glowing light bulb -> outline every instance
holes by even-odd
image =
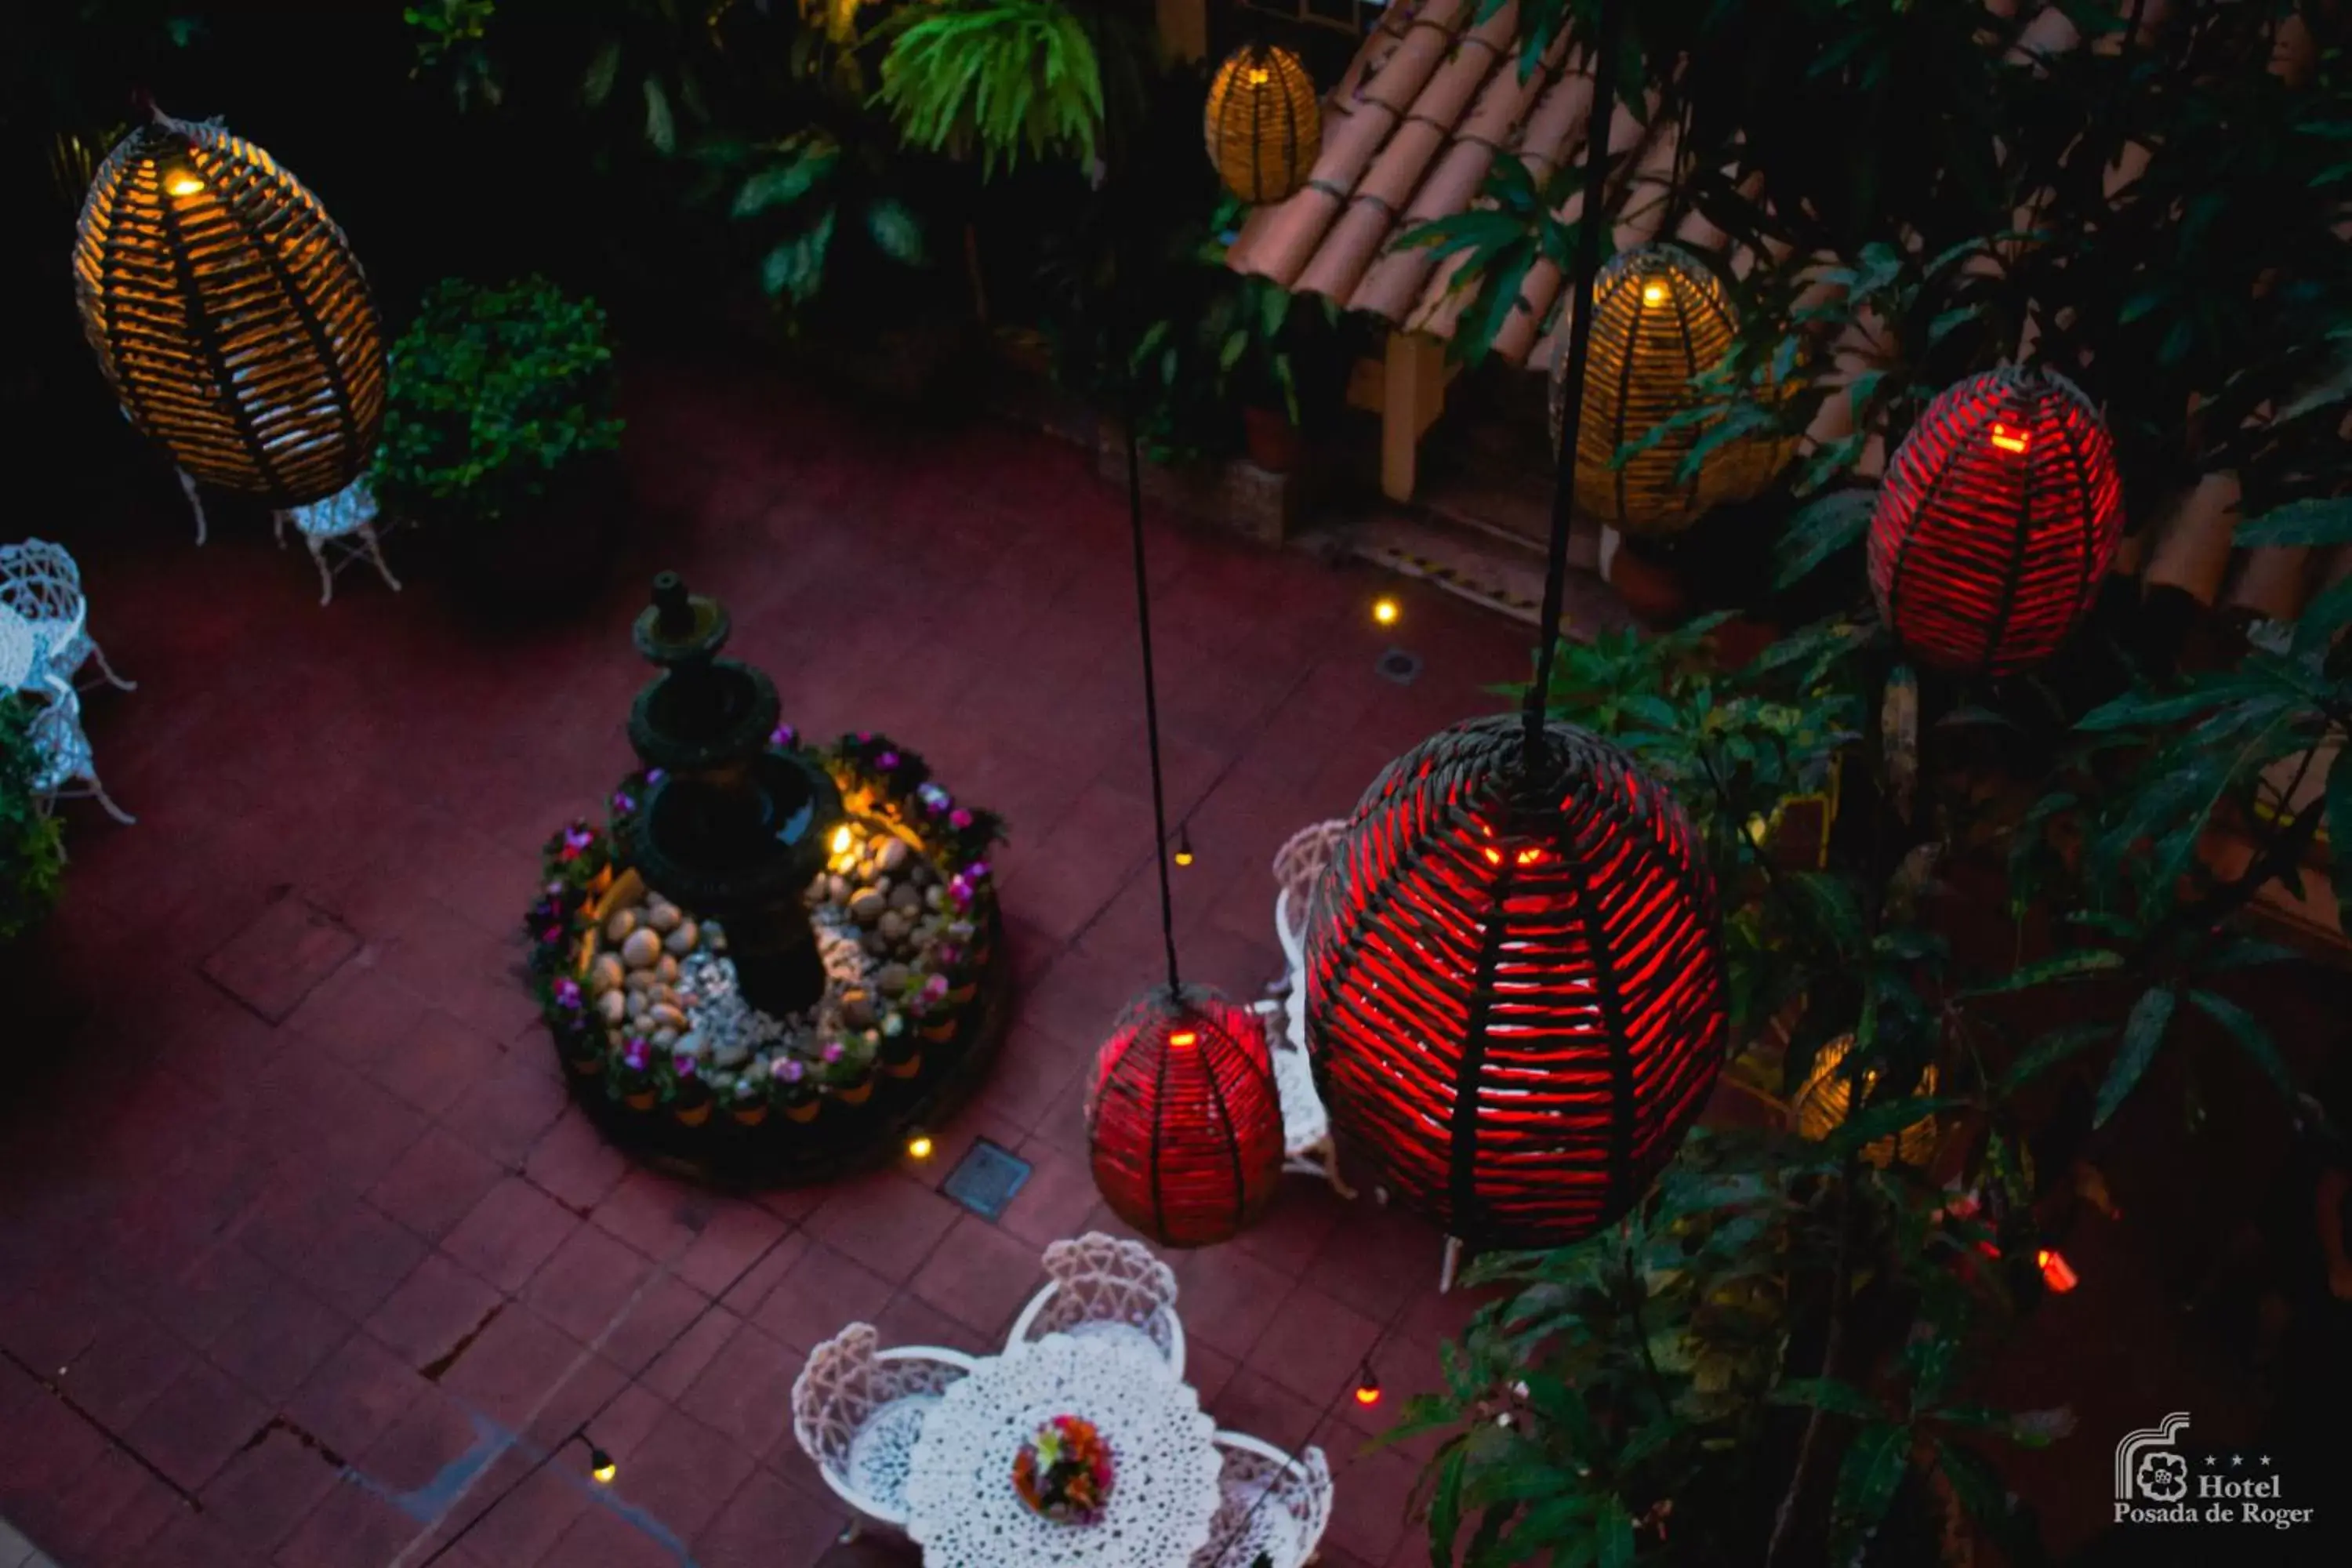
[[[2054,1293],[2063,1294],[2072,1291],[2079,1283],[2079,1278],[2060,1253],[2046,1247],[2036,1250],[2036,1261],[2047,1288]]]
[[[934,1151],[934,1142],[929,1135],[917,1135],[908,1141],[907,1151],[911,1158],[919,1161],[929,1159]]]
[[[1372,617],[1377,624],[1383,626],[1392,626],[1398,621],[1401,612],[1399,605],[1393,598],[1384,595],[1375,600],[1371,610]]]
[[[1516,864],[1522,867],[1530,866],[1540,862],[1543,857],[1543,851],[1536,847],[1518,850],[1515,857]]]
[[[1665,304],[1668,295],[1666,286],[1661,282],[1653,281],[1643,285],[1641,295],[1642,301],[1645,306],[1655,307]]]
[[[1253,68],[1248,72],[1246,78],[1248,84],[1254,87],[1261,87],[1268,84],[1271,79],[1271,73],[1266,68]]]
[[[205,184],[201,178],[187,173],[179,173],[166,181],[166,191],[173,196],[187,196],[204,191]]]
[[[610,1455],[601,1449],[591,1449],[591,1475],[595,1481],[602,1485],[610,1485],[617,1476],[617,1466]]]
[[[1173,855],[1174,863],[1180,867],[1188,867],[1194,863],[1195,856],[1191,849],[1180,847]]]
[[[1990,437],[1991,444],[1997,448],[2012,453],[2022,454],[2029,449],[2029,438],[2024,433],[2011,429],[2004,424],[1996,422],[1992,426]]]
[[[1356,1402],[1368,1407],[1378,1403],[1381,1395],[1381,1390],[1376,1374],[1367,1359],[1361,1365],[1359,1381],[1352,1393]]]
[[[1169,1044],[1178,1047],[1191,1047],[1196,1044],[1198,1037],[1196,1032],[1188,1030],[1172,1033],[1169,1038]]]
[[[854,842],[852,829],[845,824],[837,828],[831,840],[831,851],[836,855],[848,853]]]

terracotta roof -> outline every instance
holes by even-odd
[[[1429,248],[1395,243],[1411,226],[1471,209],[1496,157],[1518,157],[1539,185],[1580,152],[1592,86],[1580,60],[1559,41],[1523,80],[1517,4],[1506,4],[1484,25],[1473,26],[1480,0],[1396,0],[1326,99],[1322,150],[1306,188],[1284,203],[1255,210],[1228,250],[1228,266],[1449,341],[1472,292],[1453,288],[1465,258],[1437,261]],[[2116,567],[2204,601],[2289,619],[2321,587],[2352,574],[2352,552],[2235,551],[2236,482],[2219,475],[2168,505]],[[1648,127],[1620,104],[1609,130],[1612,151],[1631,154],[1606,193],[1618,249],[1666,237],[1723,258],[1736,274],[1754,262],[1701,216],[1673,202],[1675,126],[1655,116]],[[1548,373],[1559,338],[1541,332],[1563,283],[1557,268],[1538,260],[1493,347],[1505,363]],[[1985,0],[1988,15],[2016,23],[2008,51],[2018,60],[2064,54],[2083,42],[2060,6],[2026,0]],[[1845,380],[1870,367],[1881,349],[1864,322],[1842,334],[1832,350]],[[2292,78],[2309,70],[2313,41],[2299,22],[2282,27],[2274,69]],[[1853,411],[1844,396],[1829,397],[1806,435],[1811,445],[1850,434]],[[2147,150],[2133,147],[2108,179],[2110,194],[2119,193],[2146,167]],[[1884,452],[1874,440],[1856,466],[1866,476],[1882,470]],[[2162,26],[2172,5],[2149,0],[2141,26]],[[1580,210],[1580,191],[1558,209],[1564,221]],[[1837,285],[1823,283],[1808,302],[1825,302]]]

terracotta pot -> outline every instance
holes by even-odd
[[[821,1101],[814,1096],[804,1100],[788,1103],[782,1108],[784,1115],[796,1122],[804,1123],[814,1121],[821,1110]]]
[[[1611,563],[1609,581],[1629,609],[1647,623],[1667,623],[1683,616],[1688,599],[1678,574],[1668,564],[1647,558],[1629,544],[1620,544]]]
[[[946,999],[949,1003],[959,1006],[969,1004],[977,994],[977,984],[973,982],[968,982],[961,985],[953,987],[947,993]]]
[[[748,1106],[740,1105],[730,1108],[730,1113],[736,1121],[744,1126],[758,1126],[765,1121],[769,1113],[769,1106],[763,1102],[755,1102]]]
[[[709,1100],[706,1100],[692,1106],[677,1106],[673,1108],[675,1117],[680,1124],[690,1127],[699,1126],[708,1121],[713,1108]]]
[[[623,1095],[623,1103],[635,1110],[651,1110],[657,1101],[657,1093],[652,1089]]]
[[[836,1089],[834,1092],[836,1098],[846,1105],[856,1105],[864,1103],[870,1096],[873,1089],[873,1079],[870,1074],[867,1079],[851,1087]]]
[[[902,1062],[884,1064],[881,1070],[897,1079],[910,1079],[919,1072],[923,1060],[921,1053],[918,1051],[910,1055]]]
[[[1252,463],[1269,473],[1286,474],[1296,470],[1303,452],[1303,440],[1299,431],[1280,410],[1246,406],[1242,411],[1245,447]]]
[[[919,1030],[923,1038],[937,1043],[945,1043],[952,1038],[956,1031],[956,1021],[950,1017],[924,1024]]]
[[[600,1050],[590,1054],[566,1057],[567,1065],[573,1073],[583,1077],[594,1077],[602,1074],[604,1065],[604,1056]]]

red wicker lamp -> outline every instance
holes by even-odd
[[[1867,542],[1869,575],[1881,612],[1898,640],[1927,662],[1958,672],[2005,676],[2037,666],[2062,645],[2091,605],[2116,552],[2123,525],[2119,479],[2110,439],[2090,401],[2071,382],[2048,372],[2009,367],[1976,375],[1937,395],[1896,450],[1877,500]]]
[[[1601,268],[1591,299],[1591,352],[1584,375],[1583,414],[1574,453],[1574,494],[1580,509],[1631,534],[1659,535],[1680,531],[1718,505],[1751,499],[1769,484],[1789,456],[1789,442],[1744,438],[1714,448],[1686,481],[1682,468],[1706,431],[1697,426],[1675,429],[1621,466],[1616,453],[1693,405],[1692,378],[1717,367],[1734,346],[1738,330],[1729,296],[1718,278],[1689,252],[1673,244],[1653,244],[1622,253]],[[1549,384],[1551,430],[1555,449],[1562,443],[1568,355],[1557,354]]]
[[[363,275],[344,237],[311,193],[261,149],[213,124],[184,122],[158,115],[120,142],[94,175],[81,210],[74,257],[77,298],[86,334],[127,416],[196,480],[288,509],[318,501],[345,489],[371,461],[384,406],[385,353],[379,319]]]
[[[1203,125],[1209,155],[1227,189],[1243,201],[1260,205],[1284,201],[1304,186],[1320,153],[1320,107],[1310,79],[1297,54],[1279,47],[1251,43],[1236,50],[1216,71],[1207,97]]]
[[[1092,1172],[1105,1200],[1125,1223],[1164,1246],[1198,1247],[1230,1239],[1261,1213],[1279,1182],[1284,1155],[1281,1108],[1264,1029],[1257,1016],[1204,986],[1155,987],[1124,1010],[1097,1057],[1086,1108]]]
[[[1717,931],[1713,889],[1695,831],[1675,801],[1608,742],[1565,723],[1547,722],[1535,747],[1516,716],[1468,721],[1433,737],[1389,765],[1367,794],[1319,883],[1307,950],[1308,1041],[1335,1128],[1372,1163],[1389,1192],[1475,1246],[1554,1247],[1593,1233],[1624,1214],[1672,1155],[1718,1074],[1727,1046],[1727,980]]]

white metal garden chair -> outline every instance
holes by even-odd
[[[1327,1457],[1319,1447],[1307,1447],[1295,1458],[1260,1439],[1238,1432],[1220,1431],[1213,1438],[1222,1458],[1219,1508],[1213,1518],[1209,1541],[1192,1557],[1190,1568],[1247,1568],[1262,1555],[1276,1568],[1299,1568],[1313,1561],[1330,1517],[1335,1488]]]
[[[286,527],[290,521],[309,549],[322,583],[321,606],[331,602],[334,574],[355,559],[366,558],[392,591],[400,592],[402,585],[391,573],[383,556],[376,523],[379,510],[365,479],[361,479],[320,501],[275,512],[275,532],[279,548],[284,549]]]
[[[974,1363],[961,1353],[938,1346],[877,1350],[874,1326],[854,1322],[813,1352],[792,1388],[793,1436],[834,1492],[859,1515],[890,1526],[903,1526],[908,1517],[904,1489],[914,1449],[929,1411],[949,1386],[968,1375]],[[860,1526],[854,1521],[843,1539],[854,1537]]]
[[[1315,1086],[1306,1042],[1306,928],[1316,885],[1349,822],[1346,819],[1328,819],[1295,833],[1277,851],[1272,868],[1278,888],[1275,910],[1276,934],[1286,956],[1286,971],[1280,1005],[1286,1016],[1285,1040],[1272,1051],[1285,1121],[1286,1169],[1326,1177],[1343,1199],[1357,1195],[1340,1178],[1327,1110]],[[1463,1250],[1458,1239],[1448,1237],[1441,1260],[1440,1292],[1452,1289]],[[1276,1003],[1259,1003],[1260,1013],[1270,1013]],[[1387,1193],[1375,1188],[1375,1198],[1385,1205]]]
[[[1097,1232],[1049,1244],[1042,1260],[1052,1281],[1029,1300],[1008,1334],[1008,1347],[1058,1332],[1080,1336],[1120,1336],[1137,1339],[1167,1361],[1171,1377],[1181,1380],[1185,1361],[1185,1338],[1175,1308],[1179,1289],[1172,1270],[1141,1244]]]
[[[45,816],[62,799],[95,799],[119,824],[132,825],[137,820],[113,802],[96,774],[90,745],[81,725],[79,692],[66,679],[52,671],[45,688],[34,694],[41,705],[30,722],[30,735],[39,767],[34,782],[34,793]]]
[[[136,689],[135,684],[118,676],[87,627],[88,608],[78,565],[64,546],[36,539],[0,547],[0,603],[25,620],[42,650],[25,685],[37,689],[52,673],[72,685],[83,665],[94,657],[105,681],[123,690]]]
[[[1278,849],[1272,867],[1278,888],[1275,909],[1275,929],[1286,960],[1285,978],[1278,983],[1279,999],[1257,1003],[1256,1009],[1270,1021],[1278,1010],[1283,1017],[1280,1029],[1269,1028],[1271,1057],[1282,1109],[1287,1170],[1325,1178],[1342,1199],[1357,1195],[1339,1174],[1328,1112],[1317,1090],[1306,1046],[1305,929],[1315,884],[1348,823],[1340,818],[1317,824],[1294,835]]]

